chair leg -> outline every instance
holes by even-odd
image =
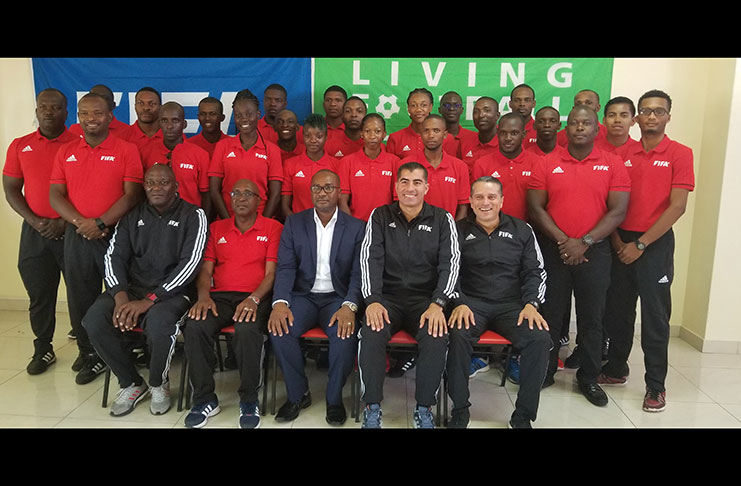
[[[271,356],[270,349],[270,345],[268,340],[264,344],[264,348],[265,352],[263,366],[263,376],[262,383],[263,391],[262,408],[261,412],[264,416],[268,410],[267,399],[267,395],[269,379],[269,365]]]
[[[183,355],[183,361],[181,365],[181,373],[179,393],[178,400],[177,411],[179,412],[183,410],[183,402],[189,394],[189,380],[187,380],[188,367],[187,366],[187,359],[184,352]]]
[[[272,415],[275,415],[276,401],[277,376],[277,368],[278,370],[277,358],[274,354],[270,356],[272,361],[271,364],[273,374],[271,382],[271,406],[270,410]]]
[[[446,428],[448,424],[448,383],[447,370],[443,374],[443,424]]]
[[[105,408],[107,407],[108,396],[110,383],[111,373],[110,367],[107,367],[105,372],[104,383],[102,402],[102,407]]]
[[[500,386],[505,386],[508,375],[509,367],[509,362],[512,355],[512,347],[509,345],[506,346],[504,368],[501,381]]]

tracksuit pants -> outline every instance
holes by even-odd
[[[511,341],[513,346],[519,350],[520,358],[520,385],[515,406],[515,414],[531,421],[536,421],[541,388],[546,374],[552,342],[549,330],[539,330],[535,325],[531,331],[527,320],[518,326],[517,321],[523,306],[521,302],[500,302],[495,300],[485,301],[467,297],[467,304],[473,312],[476,325],[467,329],[454,327],[449,329],[449,338],[450,342],[447,363],[447,367],[449,394],[453,402],[454,409],[458,409],[470,407],[469,379],[473,346],[487,329],[491,329]]]
[[[104,257],[108,247],[110,236],[102,239],[88,240],[76,233],[76,227],[68,223],[65,231],[64,244],[64,259],[65,277],[71,326],[77,337],[77,344],[81,355],[95,354],[95,350],[82,323],[84,317],[88,310],[100,295],[103,289],[104,269]]]
[[[83,319],[83,324],[94,347],[101,359],[107,364],[118,379],[120,387],[124,388],[134,384],[141,384],[143,379],[138,373],[133,356],[122,331],[113,326],[114,299],[108,292],[99,295]],[[182,323],[191,303],[184,295],[178,295],[155,304],[144,314],[139,323],[146,337],[150,354],[149,373],[149,386],[160,386],[167,381],[170,364]],[[142,299],[149,290],[137,290],[129,289],[130,300]]]
[[[55,314],[60,276],[64,276],[64,240],[51,240],[42,236],[30,225],[24,221],[21,230],[18,264],[19,273],[29,298],[29,316],[31,327],[35,337],[34,342],[34,355],[42,355],[52,349],[52,342],[56,325],[56,318]]]
[[[416,386],[415,397],[418,405],[429,407],[437,403],[437,397],[447,357],[448,335],[434,337],[428,333],[428,323],[420,328],[420,317],[428,307],[431,301],[431,296],[401,295],[385,296],[382,303],[388,312],[391,324],[385,324],[382,330],[374,331],[367,324],[364,316],[359,333],[358,361],[360,370],[362,400],[367,403],[380,403],[383,399],[383,388],[386,366],[386,347],[392,336],[401,329],[405,330],[415,338],[418,344],[418,350],[416,364]]]
[[[576,309],[578,341],[581,363],[576,375],[578,382],[586,384],[595,384],[600,373],[603,341],[603,321],[607,292],[610,282],[611,254],[608,241],[604,240],[595,244],[585,252],[585,256],[589,261],[578,265],[566,265],[561,258],[556,244],[547,238],[539,238],[547,272],[547,286],[545,302],[542,309],[542,314],[549,326],[553,343],[547,377],[556,373],[565,313],[569,307],[573,291]]]
[[[259,389],[262,385],[262,370],[266,329],[271,309],[271,299],[267,295],[258,306],[256,322],[234,322],[233,317],[236,307],[250,294],[243,292],[211,292],[211,298],[215,301],[218,317],[209,311],[205,320],[194,320],[187,317],[184,332],[189,378],[193,391],[193,405],[199,406],[217,399],[215,391],[214,368],[216,364],[215,345],[218,332],[229,325],[234,325],[234,334],[232,344],[240,378],[238,393],[241,402],[257,402]]]
[[[641,311],[641,342],[646,370],[645,381],[648,388],[660,392],[665,391],[665,382],[668,366],[668,347],[670,334],[671,296],[670,290],[674,274],[674,253],[675,241],[672,229],[646,248],[642,256],[629,265],[625,265],[614,255],[612,262],[611,284],[608,291],[605,321],[611,339],[607,362],[602,370],[609,376],[618,377],[629,375],[629,371],[627,361],[633,345],[637,298],[640,297]],[[642,233],[618,230],[623,241],[628,242],[640,237]]]
[[[325,397],[328,405],[342,405],[342,389],[354,367],[357,344],[357,332],[350,338],[343,340],[337,336],[337,325],[328,326],[331,317],[341,306],[344,301],[343,297],[334,292],[329,293],[311,293],[304,295],[293,295],[290,309],[294,317],[294,322],[288,333],[280,336],[270,334],[271,345],[282,371],[286,386],[288,402],[299,402],[308,390],[308,381],[304,370],[305,364],[299,340],[302,334],[319,325],[329,337],[329,360],[328,381]]]

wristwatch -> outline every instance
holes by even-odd
[[[638,239],[636,239],[635,242],[636,246],[638,250],[643,251],[646,249],[646,245]]]
[[[260,299],[254,296],[255,295],[251,295],[248,297],[259,306],[260,302]]]
[[[539,310],[540,303],[535,300],[532,300],[526,303],[529,304],[535,307],[536,311],[540,311]]]
[[[589,234],[587,234],[582,237],[582,242],[589,247],[590,247],[594,244],[594,240],[592,236]]]
[[[96,218],[95,221],[98,227],[101,231],[104,231],[107,227],[107,226],[100,218]]]
[[[151,292],[146,295],[146,299],[149,300],[154,303],[157,303],[159,300],[155,293]]]
[[[346,301],[341,305],[346,306],[353,312],[355,313],[358,311],[358,307],[355,303],[348,301]]]

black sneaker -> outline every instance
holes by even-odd
[[[81,369],[76,376],[75,380],[77,384],[86,384],[92,382],[95,378],[106,370],[107,366],[96,353],[87,357]]]
[[[513,429],[532,429],[531,421],[528,419],[515,414],[513,414],[508,424],[508,428]]]
[[[395,378],[402,377],[407,371],[415,367],[416,356],[410,356],[406,359],[402,359],[398,360],[394,366],[389,370],[388,375],[391,378]]]
[[[461,409],[453,409],[451,415],[451,419],[446,428],[453,429],[464,429],[468,427],[470,420],[470,412],[468,407]]]
[[[578,346],[574,348],[572,353],[564,362],[565,368],[570,369],[576,369],[580,368],[581,361],[580,360],[579,350]]]
[[[591,403],[595,405],[600,407],[608,405],[608,397],[599,385],[595,383],[589,384],[578,383],[578,387],[581,392],[587,399]]]
[[[73,340],[77,339],[76,331],[73,329],[71,329],[68,333],[67,335],[68,339],[72,339]]]
[[[85,355],[81,354],[79,354],[73,363],[71,367],[72,371],[79,372],[82,368],[84,364],[86,357]]]
[[[42,373],[46,371],[50,365],[56,361],[56,356],[52,349],[43,354],[35,354],[32,358],[31,362],[27,365],[27,373],[30,375],[37,375]]]

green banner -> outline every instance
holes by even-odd
[[[481,96],[489,96],[499,100],[501,114],[509,112],[508,102],[512,88],[523,83],[530,85],[535,91],[536,105],[534,112],[545,106],[552,106],[560,111],[563,121],[573,105],[574,94],[583,89],[590,89],[599,93],[601,105],[610,99],[613,65],[613,58],[320,58],[316,58],[314,70],[313,111],[322,114],[323,90],[332,85],[340,85],[348,92],[348,96],[357,95],[366,101],[368,111],[382,114],[386,120],[388,134],[407,126],[411,123],[405,106],[409,92],[417,88],[426,88],[434,94],[433,114],[438,112],[440,98],[448,91],[456,91],[463,99],[464,111],[460,121],[462,126],[475,130],[472,120],[473,103]]]

